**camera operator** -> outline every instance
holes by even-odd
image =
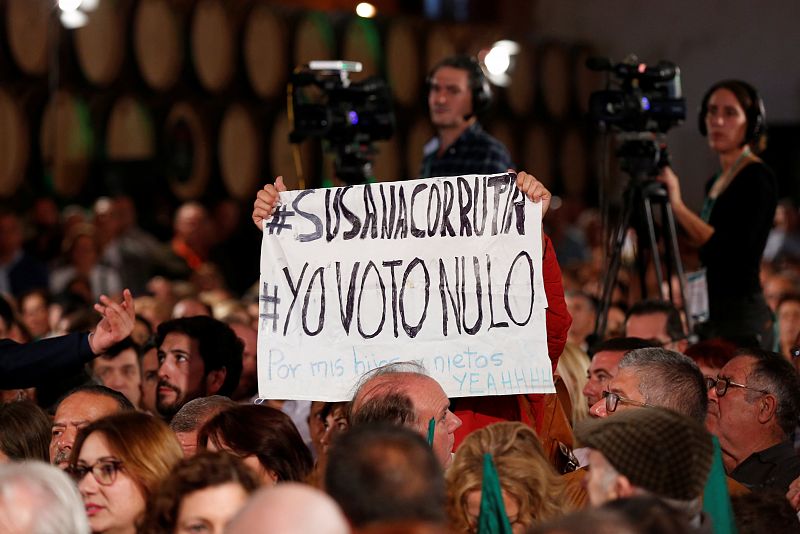
[[[429,113],[431,121],[436,130],[436,135],[425,146],[419,178],[473,174],[490,174],[503,173],[513,166],[508,150],[496,139],[485,132],[477,121],[476,115],[487,108],[491,99],[491,88],[477,60],[472,57],[462,55],[445,58],[434,67],[427,80]]]
[[[708,137],[708,145],[719,157],[721,170],[706,184],[706,196],[701,215],[694,213],[684,204],[678,178],[670,167],[664,167],[657,179],[666,186],[676,219],[699,251],[701,261],[706,270],[710,318],[700,331],[703,337],[725,337],[745,345],[759,344],[765,349],[772,349],[772,317],[765,301],[759,279],[759,264],[773,220],[777,202],[777,184],[774,175],[756,154],[764,147],[765,115],[763,103],[754,87],[740,80],[726,80],[714,84],[704,96],[699,115],[700,133]]]

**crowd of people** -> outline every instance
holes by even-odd
[[[625,274],[617,280],[605,335],[594,333],[604,244],[590,210],[570,217],[568,202],[553,210],[550,192],[531,173],[517,173],[517,186],[532,202],[541,202],[547,235],[542,234],[542,268],[547,301],[547,347],[558,393],[452,399],[418,362],[398,362],[373,369],[362,376],[350,402],[259,399],[257,383],[258,268],[238,269],[242,245],[257,252],[260,241],[252,226],[237,227],[236,209],[223,202],[212,216],[201,204],[189,202],[176,209],[171,240],[159,240],[138,226],[130,197],[100,198],[88,213],[73,206],[59,211],[52,199],[39,199],[28,213],[0,210],[0,527],[2,533],[394,533],[567,533],[800,532],[800,292],[800,251],[795,208],[777,203],[775,179],[756,154],[765,129],[763,105],[752,86],[732,80],[712,86],[702,103],[701,129],[720,158],[721,172],[709,183],[707,204],[699,217],[684,205],[677,176],[667,167],[659,177],[708,277],[710,321],[690,332],[682,300],[641,299]],[[429,77],[429,103],[437,137],[426,152],[422,174],[504,173],[512,163],[500,144],[481,130],[474,115],[488,97],[477,63],[461,58],[442,62]],[[279,178],[258,192],[251,217],[257,228],[272,214],[285,187]],[[741,199],[759,202],[747,217]]]

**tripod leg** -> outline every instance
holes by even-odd
[[[627,233],[631,222],[635,191],[631,188],[626,191],[623,203],[623,212],[618,225],[615,229],[608,263],[608,267],[603,279],[602,294],[596,317],[594,334],[600,339],[604,336],[607,325],[607,316],[613,292],[621,262],[621,256]]]
[[[680,261],[679,256],[679,252],[672,247],[671,235],[668,230],[668,215],[667,211],[668,201],[667,197],[662,197],[657,200],[660,205],[661,211],[662,233],[661,237],[664,243],[664,253],[665,281],[667,282],[666,295],[669,301],[675,303],[675,296],[673,291],[671,282],[674,271],[675,263]]]
[[[644,212],[650,246],[658,287],[658,294],[660,299],[663,299],[663,281],[664,281],[660,256],[653,217],[652,205],[649,197],[645,196],[643,199]]]
[[[665,230],[667,234],[665,238],[666,246],[671,249],[671,254],[674,259],[675,270],[678,277],[682,303],[689,334],[693,331],[694,326],[692,318],[687,307],[687,299],[685,284],[685,277],[680,257],[674,216],[669,199],[664,199],[664,211],[666,218],[666,226]]]

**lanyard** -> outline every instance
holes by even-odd
[[[711,213],[718,197],[712,197],[709,195],[704,201],[701,213],[701,217],[704,222],[709,223],[710,219]],[[746,147],[734,163],[726,174],[726,178],[735,174],[738,170],[740,164],[745,158],[751,154],[750,148]],[[715,174],[711,185],[710,192],[718,180],[723,177],[723,173],[720,171]]]

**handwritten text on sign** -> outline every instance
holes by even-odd
[[[545,324],[546,301],[541,273],[541,205],[530,202],[516,187],[513,174],[430,179],[282,193],[275,214],[264,223],[261,263],[258,362],[259,397],[277,399],[345,400],[351,397],[355,383],[363,373],[392,361],[420,361],[451,397],[553,392],[550,362],[547,355]]]

